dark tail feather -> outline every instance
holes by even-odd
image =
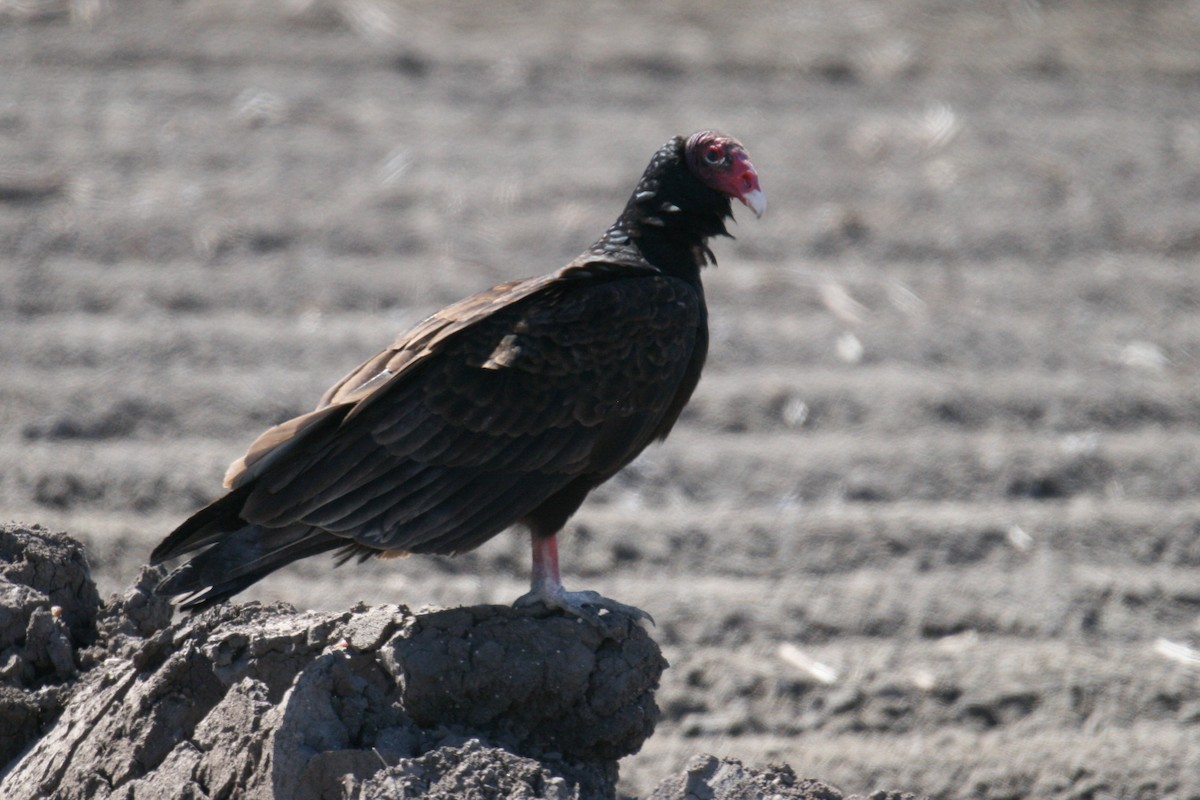
[[[224,532],[214,545],[168,575],[156,588],[157,595],[187,595],[180,604],[181,609],[199,611],[226,600],[272,572],[296,560],[345,546],[346,541],[321,530],[298,524],[282,528],[264,528],[243,523],[238,529]],[[215,537],[210,533],[205,536],[210,540]]]
[[[269,528],[246,522],[240,516],[246,500],[254,488],[254,481],[232,491],[196,512],[157,546],[151,554],[150,563],[155,564],[200,550],[190,561],[171,572],[156,588],[157,595],[182,596],[181,609],[199,611],[226,600],[272,572],[296,560],[345,546],[345,539],[301,523]]]
[[[196,512],[162,541],[151,553],[150,564],[154,565],[201,548],[219,540],[247,524],[240,516],[245,500],[253,488],[253,482],[230,492]]]

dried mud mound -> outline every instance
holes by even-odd
[[[27,531],[10,525],[0,529],[0,763],[7,763],[25,748],[62,709],[72,679],[77,675],[75,651],[95,641],[99,596],[90,577],[81,545],[66,536],[36,528]]]
[[[0,790],[4,798],[207,797],[464,797],[471,786],[489,787],[480,797],[601,797],[614,795],[617,758],[636,752],[652,731],[659,712],[652,697],[665,663],[657,646],[637,625],[615,617],[604,632],[555,615],[538,618],[491,605],[415,616],[399,606],[360,607],[341,613],[298,613],[284,606],[225,606],[172,625],[170,606],[149,592],[160,573],[147,568],[133,590],[102,607],[78,545],[64,535],[10,525],[0,532],[5,681],[3,758],[8,764]]]
[[[613,616],[604,630],[556,615],[536,617],[504,607],[480,606],[414,615],[401,606],[357,607],[341,613],[299,613],[286,606],[226,605],[173,624],[170,604],[150,592],[162,571],[147,567],[128,593],[101,605],[80,546],[67,535],[11,524],[0,529],[0,638],[3,685],[0,796],[7,798],[255,797],[259,798],[615,798],[618,759],[638,751],[659,718],[653,695],[666,664],[655,642],[633,621]],[[662,782],[655,799],[772,797],[840,799],[841,795],[823,784],[797,781],[789,769],[749,770],[737,762],[698,757],[683,774]]]
[[[691,759],[681,774],[663,781],[647,800],[745,800],[749,798],[769,798],[773,800],[842,800],[841,792],[819,781],[798,779],[788,766],[773,766],[763,770],[748,769],[737,759],[719,759],[713,756],[701,755]],[[869,800],[905,800],[914,797],[910,795],[876,793]]]

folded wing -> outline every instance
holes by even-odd
[[[678,413],[677,398],[702,331],[703,302],[695,285],[639,268],[619,269],[576,264],[550,276],[500,286],[440,311],[329,389],[316,410],[266,431],[227,473],[230,494],[198,512],[160,545],[151,558],[156,562],[210,545],[215,552],[227,536],[245,550],[257,530],[276,542],[282,563],[274,563],[270,549],[252,554],[256,578],[296,557],[345,546],[347,556],[387,551],[453,553],[470,550],[523,517],[573,482],[599,483],[624,466],[658,434],[666,416]],[[224,570],[242,570],[212,551],[200,555]],[[187,581],[179,591],[196,591]]]

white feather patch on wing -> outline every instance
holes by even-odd
[[[494,370],[511,367],[520,355],[521,349],[515,334],[507,334],[499,343],[486,361],[482,364],[482,368]]]

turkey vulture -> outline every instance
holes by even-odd
[[[350,559],[418,553],[455,554],[471,550],[516,523],[528,528],[532,539],[532,590],[517,601],[520,606],[542,603],[595,623],[604,608],[647,618],[646,613],[591,592],[565,592],[560,580],[556,535],[590,492],[634,459],[651,441],[665,439],[697,384],[707,352],[707,312],[699,271],[714,258],[706,240],[726,232],[733,197],[761,216],[766,203],[754,168],[740,142],[712,130],[673,138],[656,152],[617,221],[583,254],[552,274],[503,284],[457,302],[432,315],[328,389],[314,410],[273,427],[262,434],[224,476],[228,493],[192,515],[152,551],[151,564],[201,551],[157,585],[160,595],[183,596],[180,608],[198,610],[217,604],[292,561],[336,549],[339,565]]]

